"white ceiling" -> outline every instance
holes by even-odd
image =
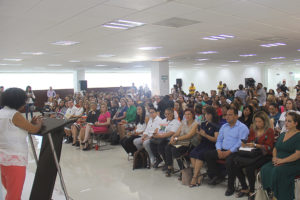
[[[0,71],[15,70],[70,70],[81,68],[88,70],[110,70],[119,66],[123,70],[133,69],[138,70],[148,70],[141,68],[132,68],[139,61],[148,61],[155,60],[159,57],[169,57],[172,66],[183,67],[190,67],[198,63],[197,58],[209,58],[209,61],[201,61],[207,65],[254,65],[258,62],[265,62],[263,66],[270,66],[280,62],[282,66],[296,66],[295,59],[300,59],[300,28],[300,0],[294,0],[283,1],[279,0],[63,0],[0,0]],[[118,19],[136,21],[146,23],[146,25],[128,30],[109,29],[100,25]],[[199,23],[178,28],[156,25],[159,22],[173,17],[199,21]],[[235,35],[233,39],[215,41],[205,40],[201,38],[221,34]],[[79,44],[71,46],[58,46],[50,44],[62,40],[68,40],[80,42]],[[259,45],[278,42],[286,43],[286,46],[266,48]],[[163,48],[153,51],[142,51],[137,48],[145,46],[159,46]],[[37,56],[20,54],[24,52],[38,52],[40,51],[46,54]],[[204,55],[196,54],[200,51],[218,51],[218,54]],[[22,62],[4,61],[3,58],[22,58]],[[114,54],[116,57],[106,58],[96,57],[100,54]],[[244,58],[239,56],[241,54],[257,54],[257,56]],[[287,58],[280,60],[273,60],[269,58],[282,56]],[[69,60],[80,60],[80,63],[70,63]],[[48,64],[61,64],[61,66],[49,67]],[[240,63],[228,63],[233,60],[240,60]],[[107,67],[96,67],[97,64],[105,64]],[[12,67],[11,64],[19,64]]]

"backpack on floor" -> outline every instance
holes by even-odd
[[[150,166],[150,160],[148,154],[145,150],[146,149],[142,149],[140,150],[139,150],[134,153],[133,164],[133,170],[135,169],[148,168],[149,170]]]

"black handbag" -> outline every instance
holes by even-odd
[[[257,148],[247,151],[239,150],[236,155],[233,159],[233,162],[240,167],[242,167],[242,168],[250,165],[254,163],[258,160],[262,158],[264,156],[262,150]]]

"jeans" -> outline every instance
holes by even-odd
[[[144,147],[148,154],[150,159],[151,164],[153,164],[155,160],[155,158],[151,150],[150,145],[150,139],[148,139],[143,142],[142,143],[142,138],[140,137],[141,138],[137,138],[133,140],[134,145],[135,145],[138,150],[142,149]]]
[[[30,110],[30,107],[34,105],[33,103],[29,103],[25,105],[26,117],[27,121],[28,119],[28,115],[29,111],[31,115],[31,118],[33,118],[33,112],[34,111]]]

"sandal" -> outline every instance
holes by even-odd
[[[204,177],[203,175],[199,175],[197,181],[197,186],[201,186],[203,181]]]
[[[192,188],[198,186],[198,183],[196,183],[198,178],[200,177],[192,177],[191,183],[190,183],[189,187]]]
[[[249,191],[247,191],[245,190],[243,191],[241,190],[239,192],[236,196],[237,198],[240,198],[245,196],[249,196]],[[244,191],[246,191],[245,193]]]

